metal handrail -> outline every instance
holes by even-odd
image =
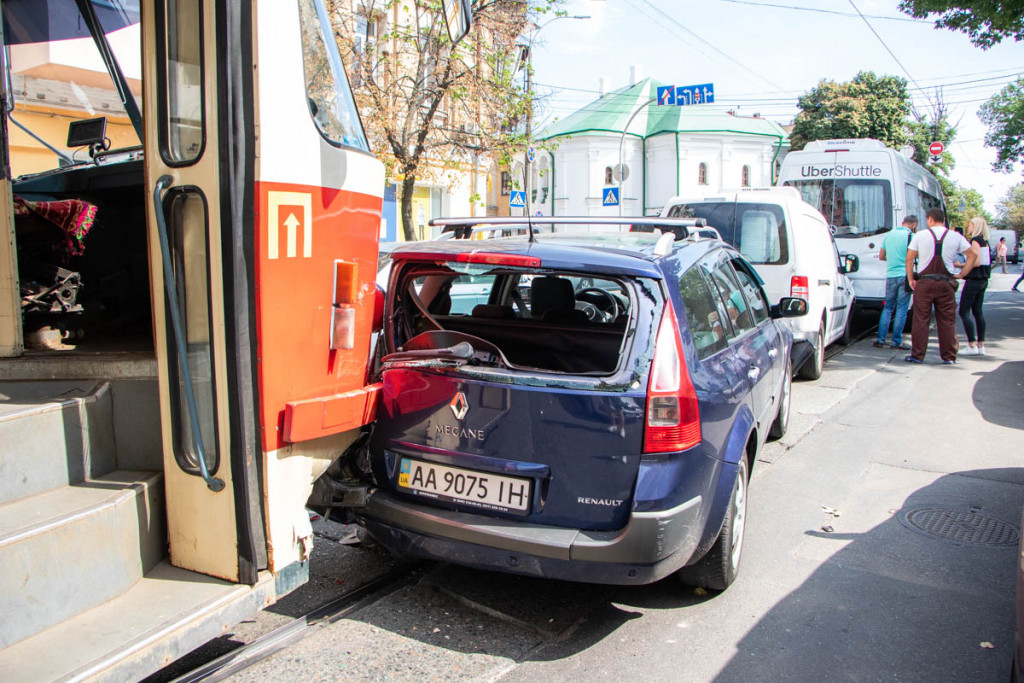
[[[166,296],[171,319],[180,370],[185,387],[185,394],[192,434],[198,454],[198,464],[201,476],[211,491],[218,492],[226,488],[223,480],[211,476],[206,464],[195,396],[187,360],[187,347],[177,303],[176,288],[170,255],[170,250],[164,213],[162,206],[162,192],[172,184],[173,178],[168,175],[163,175],[157,180],[153,194],[154,207],[160,242]]]

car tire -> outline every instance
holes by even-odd
[[[823,372],[826,337],[826,333],[825,318],[823,317],[819,327],[818,336],[818,343],[813,354],[801,365],[798,375],[800,378],[808,380],[816,380],[820,378]]]
[[[723,591],[733,583],[737,576],[741,557],[746,520],[747,491],[749,482],[747,457],[743,456],[740,460],[735,482],[726,513],[722,528],[714,544],[707,554],[695,564],[679,571],[678,576],[684,583],[716,591]]]
[[[839,344],[843,346],[847,346],[851,344],[853,340],[852,330],[853,324],[854,312],[852,308],[848,315],[842,335],[838,340]]]
[[[769,430],[769,440],[775,440],[781,439],[787,431],[790,415],[792,388],[792,367],[788,363],[784,368],[785,376],[783,382],[782,393],[780,397],[778,412]]]

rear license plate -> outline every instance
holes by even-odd
[[[460,503],[484,509],[527,514],[530,506],[531,480],[522,478],[510,477],[402,458],[398,482],[400,488],[437,500]]]

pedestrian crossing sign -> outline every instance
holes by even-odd
[[[525,191],[512,191],[511,194],[509,203],[510,207],[525,208]]]
[[[602,206],[618,206],[620,202],[619,197],[619,188],[615,187],[605,188],[603,193]]]

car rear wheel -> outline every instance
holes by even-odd
[[[694,565],[680,569],[679,576],[684,583],[718,591],[726,590],[737,578],[742,551],[746,519],[746,510],[749,473],[747,458],[743,457],[740,462],[724,523],[717,539],[708,553]]]
[[[812,380],[816,380],[820,378],[823,372],[826,335],[825,318],[823,317],[819,327],[818,336],[818,342],[811,357],[806,360],[800,368],[798,375],[803,379]]]
[[[769,438],[773,440],[781,439],[785,434],[788,428],[788,424],[790,417],[791,394],[792,384],[792,369],[789,363],[783,369],[785,376],[779,402],[779,408],[776,417],[769,430]]]

